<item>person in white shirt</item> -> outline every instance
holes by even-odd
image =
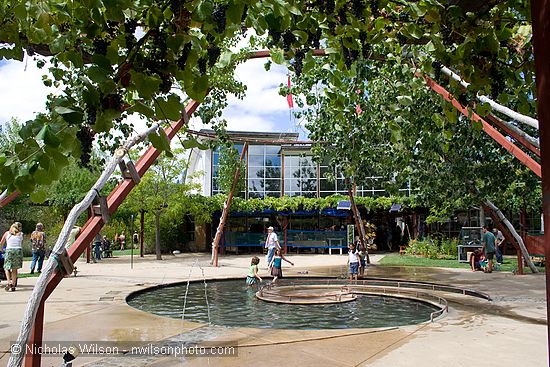
[[[267,264],[271,264],[275,251],[276,248],[281,249],[277,235],[274,231],[274,229],[271,225],[269,228],[268,226],[268,233],[267,238],[265,244],[265,248],[269,249],[266,257],[266,260]]]
[[[5,259],[4,268],[8,284],[5,288],[6,291],[15,291],[17,282],[18,269],[22,268],[23,255],[22,248],[23,235],[22,228],[22,224],[19,222],[15,222],[10,227],[9,231],[5,232],[0,241],[0,248],[4,243],[7,245],[5,255]]]

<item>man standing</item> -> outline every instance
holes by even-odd
[[[483,235],[482,239],[483,249],[485,256],[488,261],[487,268],[486,272],[491,273],[493,268],[493,259],[495,252],[495,241],[496,239],[492,232],[490,232],[488,226],[483,226]]]
[[[495,235],[496,239],[495,243],[496,255],[496,260],[499,265],[502,264],[503,260],[503,254],[505,237],[503,235],[501,231],[496,228],[493,229],[493,234]]]
[[[134,233],[132,237],[133,247],[133,248],[137,248],[137,247],[139,240],[139,236],[137,232],[138,231],[134,231]]]
[[[265,248],[269,249],[268,250],[266,261],[268,265],[270,264],[273,258],[275,251],[276,248],[281,248],[279,242],[278,238],[272,226],[268,227],[268,233],[267,238],[265,244]]]

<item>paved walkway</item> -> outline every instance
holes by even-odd
[[[245,277],[251,256],[236,256],[222,257],[219,269],[209,266],[209,256],[202,254],[186,254],[157,261],[151,256],[136,259],[131,270],[129,257],[107,259],[97,264],[76,263],[80,271],[77,277],[65,278],[46,303],[45,341],[162,341],[158,345],[186,344],[190,346],[206,342],[239,346],[237,357],[140,357],[76,358],[75,366],[177,366],[181,365],[252,366],[294,365],[307,366],[479,366],[547,366],[545,275],[514,276],[510,273],[474,273],[461,269],[395,268],[373,265],[369,270],[368,276],[426,281],[471,288],[490,294],[492,302],[454,294],[443,294],[450,303],[449,314],[437,322],[405,327],[373,330],[360,329],[338,330],[285,330],[209,327],[200,324],[159,317],[135,309],[125,304],[125,297],[133,291],[156,285],[202,278],[201,265],[205,278]],[[36,278],[22,278],[16,293],[0,292],[0,366],[6,366],[10,342],[16,338],[23,313]],[[346,255],[291,255],[296,267],[284,269],[286,275],[340,275],[345,273]],[[59,366],[61,358],[43,358],[43,366]],[[261,275],[267,273],[260,263]],[[373,263],[379,259],[381,255],[374,255]]]

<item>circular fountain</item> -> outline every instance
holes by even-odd
[[[243,280],[220,280],[191,282],[188,289],[186,283],[176,284],[144,290],[131,294],[127,299],[128,304],[138,309],[162,316],[221,326],[284,329],[338,329],[392,327],[416,324],[432,320],[443,315],[447,308],[446,302],[440,297],[416,290],[390,285],[373,285],[361,284],[349,285],[346,281],[335,279],[298,279],[284,278],[277,286],[255,289],[247,288]]]

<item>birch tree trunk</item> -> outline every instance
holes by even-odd
[[[523,240],[509,221],[504,215],[501,210],[492,203],[489,199],[485,199],[484,204],[496,214],[500,220],[506,227],[510,232],[519,245],[522,255],[525,261],[533,273],[538,273],[538,270],[532,261],[523,241]]]
[[[79,216],[89,208],[97,194],[107,182],[126,154],[134,145],[142,141],[151,133],[159,128],[159,124],[155,124],[150,128],[142,133],[127,140],[125,144],[115,152],[115,154],[109,163],[107,163],[101,175],[82,201],[73,207],[52,250],[52,254],[49,261],[47,261],[29,298],[24,316],[21,324],[19,336],[14,344],[24,351],[30,335],[38,310],[41,301],[45,292],[47,283],[54,273],[57,267],[56,257],[62,253],[70,235],[70,233]],[[8,367],[18,367],[22,364],[25,353],[12,353],[8,362]]]
[[[161,212],[162,211],[158,210],[155,213],[155,243],[156,259],[158,260],[162,260],[161,250],[160,237],[160,220]]]

